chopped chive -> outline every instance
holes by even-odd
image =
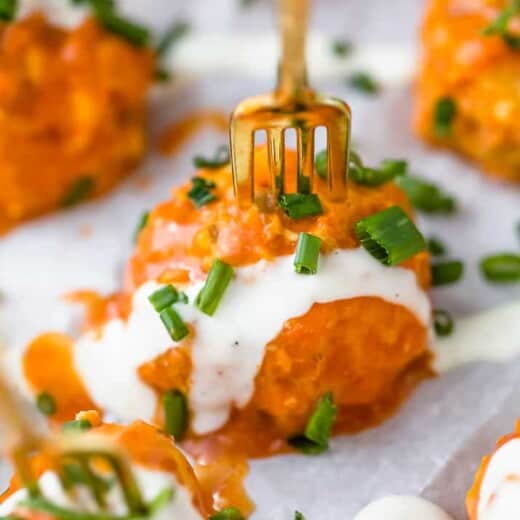
[[[165,55],[170,49],[190,31],[190,26],[187,22],[183,21],[175,21],[170,27],[167,31],[161,38],[157,46],[156,51],[157,55],[161,57]]]
[[[303,434],[289,439],[290,444],[304,453],[312,455],[321,453],[327,450],[330,435],[336,416],[336,407],[333,402],[333,397],[331,391],[322,397],[318,402],[315,410],[309,420]]]
[[[186,396],[180,390],[171,390],[173,391],[166,392],[163,397],[163,405],[165,420],[165,431],[169,434],[173,436],[176,442],[180,442],[183,438],[188,426],[188,409]]]
[[[437,137],[444,138],[450,135],[452,127],[457,111],[457,107],[453,98],[447,96],[437,100],[434,108],[433,119],[433,128]]]
[[[53,396],[46,392],[41,392],[43,393],[38,394],[36,398],[36,405],[38,409],[43,415],[47,416],[51,416],[55,414],[57,410],[57,405],[55,400]]]
[[[11,21],[15,18],[18,7],[18,0],[0,0],[0,20],[5,21]]]
[[[148,505],[149,517],[154,518],[158,511],[164,508],[167,504],[171,503],[175,496],[175,491],[171,486],[166,488],[162,489]]]
[[[454,323],[452,318],[450,314],[446,311],[439,309],[435,309],[433,312],[434,327],[435,331],[438,336],[446,336],[450,335],[453,331],[454,327]]]
[[[520,282],[520,255],[512,253],[501,253],[483,258],[480,263],[480,268],[483,275],[489,282],[504,283],[511,283]]]
[[[359,91],[372,95],[377,94],[380,90],[380,86],[373,77],[369,74],[365,72],[359,72],[352,74],[349,80],[349,85]]]
[[[299,511],[295,511],[294,518],[294,520],[305,520],[305,516],[300,512]]]
[[[171,285],[167,285],[157,290],[148,297],[148,299],[156,311],[159,312],[163,311],[165,308],[170,306],[175,303],[180,302],[187,303],[187,297],[185,293],[179,292],[176,288]]]
[[[178,342],[180,341],[189,334],[189,330],[187,326],[180,316],[172,306],[170,306],[162,310],[159,314],[160,318],[165,326],[170,336],[174,341]]]
[[[451,284],[457,282],[462,277],[464,269],[464,264],[460,261],[452,261],[438,262],[431,265],[432,283],[433,286],[441,286]]]
[[[245,520],[238,508],[234,507],[227,507],[209,517],[209,520]]]
[[[192,184],[192,188],[188,191],[187,196],[191,199],[195,206],[199,208],[213,201],[217,200],[217,198],[212,192],[213,189],[216,188],[216,184],[214,182],[201,177],[193,177],[191,180]]]
[[[324,179],[327,177],[328,165],[328,157],[327,150],[323,150],[316,154],[315,159],[315,168],[316,172],[320,177]]]
[[[435,237],[432,237],[428,239],[427,243],[427,247],[431,255],[436,256],[441,256],[445,254],[447,250],[445,246],[440,240]]]
[[[108,31],[123,38],[131,44],[137,47],[144,47],[148,45],[150,38],[150,31],[146,28],[122,17],[117,14],[115,10],[113,2],[99,1],[92,1],[90,2],[94,9],[96,17],[101,25]]]
[[[62,200],[61,205],[62,207],[67,208],[74,206],[89,196],[90,196],[93,191],[95,186],[95,182],[93,178],[88,176],[86,176],[76,180],[71,186],[66,194]]]
[[[212,316],[218,307],[223,296],[234,275],[233,268],[228,264],[216,258],[208,274],[205,284],[197,296],[195,303],[198,308],[207,315]]]
[[[495,35],[502,37],[504,43],[514,50],[520,50],[520,36],[513,35],[509,30],[509,25],[513,18],[520,13],[520,0],[511,0],[509,4],[502,10],[494,21],[482,30],[482,34],[486,36]]]
[[[335,39],[332,43],[331,47],[334,55],[343,58],[352,53],[353,47],[352,43],[346,40],[342,39]]]
[[[62,426],[62,432],[67,433],[80,433],[89,431],[92,427],[91,423],[85,419],[76,420],[65,422]]]
[[[150,213],[149,211],[144,211],[139,218],[138,223],[136,227],[133,235],[133,239],[134,243],[136,243],[142,230],[145,228],[148,222]]]
[[[317,194],[293,193],[289,194],[284,194],[279,197],[278,204],[290,218],[297,219],[320,215],[323,214],[323,208]]]
[[[414,176],[405,175],[396,178],[396,182],[406,193],[413,207],[421,211],[428,213],[442,213],[446,214],[456,212],[456,204],[455,200],[452,196],[445,193],[440,188],[433,184]]]
[[[230,156],[229,147],[226,145],[220,145],[217,149],[213,157],[212,158],[208,158],[201,156],[194,156],[193,163],[195,167],[200,169],[204,168],[211,169],[215,169],[219,168],[228,164],[230,160]]]
[[[294,261],[295,271],[300,274],[316,274],[318,269],[318,260],[322,241],[319,237],[306,233],[300,233],[298,239]]]
[[[374,257],[386,266],[393,266],[399,264],[425,249],[426,245],[424,238],[415,225],[404,211],[399,206],[393,206],[363,219],[356,223],[355,232],[362,246]]]

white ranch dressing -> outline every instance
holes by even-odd
[[[390,495],[377,500],[369,504],[354,517],[354,520],[452,520],[454,519],[437,506],[421,497],[402,495]]]
[[[435,353],[434,368],[441,373],[465,364],[478,361],[504,362],[520,354],[520,301],[515,301],[464,318],[456,319],[454,332],[449,336],[435,339],[432,349]]]
[[[479,520],[498,520],[520,518],[520,439],[514,438],[503,445],[493,454],[484,475],[481,487],[477,511]]]
[[[262,363],[266,344],[275,338],[287,320],[305,314],[315,302],[328,302],[365,296],[375,297],[406,307],[427,328],[430,323],[430,302],[427,295],[418,284],[414,271],[398,267],[385,267],[362,248],[336,251],[320,258],[318,275],[295,274],[292,255],[279,257],[272,261],[261,261],[253,265],[236,269],[235,276],[214,316],[210,317],[200,312],[193,304],[177,304],[176,308],[186,322],[192,324],[195,330],[192,340],[192,379],[189,400],[192,416],[192,427],[196,433],[203,434],[217,429],[226,423],[233,405],[244,407],[253,396],[255,376]],[[143,419],[152,420],[157,400],[153,391],[138,378],[137,367],[169,349],[173,344],[157,314],[146,298],[160,286],[154,282],[147,282],[136,291],[130,316],[126,322],[118,319],[107,322],[100,334],[88,333],[77,341],[75,352],[75,365],[91,396],[100,407],[123,420]],[[201,283],[182,288],[193,302],[201,287]]]
[[[185,487],[180,485],[172,474],[163,472],[149,470],[133,464],[133,471],[142,493],[145,501],[150,502],[164,489],[172,488],[174,492],[172,500],[151,517],[150,520],[169,520],[178,518],[185,520],[203,520],[202,516],[194,507],[191,494]],[[85,487],[78,487],[78,492],[75,500],[65,493],[59,479],[53,471],[47,471],[39,479],[40,488],[44,497],[61,507],[76,511],[91,512],[96,510],[95,503],[91,494]],[[127,513],[126,507],[120,487],[114,486],[108,492],[106,497],[109,513],[116,515],[123,515]],[[0,504],[0,517],[9,516],[20,502],[27,498],[27,493],[25,489],[21,489],[8,498],[4,503]]]

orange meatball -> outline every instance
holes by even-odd
[[[422,56],[417,88],[415,115],[415,128],[420,136],[435,145],[451,148],[473,160],[491,175],[520,183],[520,88],[518,84],[520,73],[520,51],[509,46],[499,35],[485,35],[482,30],[490,25],[504,8],[510,4],[509,0],[430,0],[422,30]],[[447,97],[454,102],[454,116],[448,129],[436,130],[435,115],[439,101]],[[516,34],[520,25],[520,20],[517,16],[510,23],[511,34]]]
[[[106,192],[137,165],[145,150],[145,96],[153,77],[154,59],[152,51],[134,47],[122,39],[105,31],[93,20],[88,20],[72,31],[51,26],[42,14],[36,13],[20,21],[0,25],[0,234],[18,222],[57,208],[69,206],[86,197]]]

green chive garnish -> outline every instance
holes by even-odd
[[[431,265],[432,283],[433,286],[441,286],[451,284],[457,282],[462,277],[464,269],[464,264],[460,261],[448,261],[444,262],[439,262]]]
[[[179,292],[176,288],[171,285],[167,285],[157,290],[148,297],[148,299],[156,311],[160,312],[173,304],[178,302],[187,303],[187,297],[185,293]]]
[[[349,178],[358,184],[372,187],[381,185],[393,180],[399,176],[406,175],[408,169],[408,165],[407,161],[400,159],[386,159],[382,161],[379,167],[369,167],[364,164],[360,156],[355,150],[351,150],[349,158]],[[315,168],[317,173],[320,177],[325,179],[327,176],[328,166],[327,151],[324,150],[315,155]]]
[[[214,182],[201,177],[193,177],[191,181],[192,181],[192,187],[187,195],[192,201],[196,207],[201,207],[211,202],[216,200],[217,198],[212,192],[213,189],[216,188],[216,184]]]
[[[365,72],[357,72],[352,75],[349,80],[350,86],[364,93],[372,95],[377,94],[380,90],[380,86],[373,77],[369,74]]]
[[[76,420],[65,422],[62,426],[62,432],[67,433],[80,433],[89,431],[92,427],[91,423],[85,419]]]
[[[165,55],[170,49],[190,31],[190,26],[187,22],[183,21],[175,21],[171,26],[165,34],[161,38],[157,46],[156,51],[157,55],[161,57]]]
[[[413,207],[421,211],[428,213],[442,213],[446,214],[456,211],[456,203],[453,197],[443,192],[440,188],[433,184],[414,176],[406,175],[395,178],[397,183],[407,194]]]
[[[450,135],[452,129],[452,125],[456,116],[457,110],[456,104],[453,98],[449,97],[445,97],[438,99],[434,107],[433,120],[433,129],[438,138],[444,138]]]
[[[227,507],[209,517],[209,520],[245,520],[239,510],[235,507]]]
[[[136,227],[134,233],[133,238],[134,244],[138,239],[141,232],[147,224],[149,219],[150,212],[148,211],[144,211],[139,218],[138,223]]]
[[[171,390],[173,391],[166,392],[163,397],[163,405],[165,420],[165,431],[174,437],[175,441],[180,442],[183,438],[188,426],[188,409],[186,396],[180,390]]]
[[[51,416],[55,414],[57,409],[56,401],[53,396],[45,392],[41,392],[43,393],[38,394],[36,398],[36,405],[38,409],[43,415],[47,416]]]
[[[429,251],[432,256],[441,256],[445,254],[447,250],[445,246],[439,239],[435,237],[431,237],[427,242],[427,247]]]
[[[101,25],[108,31],[127,40],[131,44],[137,47],[144,47],[149,44],[150,36],[150,31],[146,28],[122,17],[118,15],[112,2],[89,0],[94,10],[96,17]]]
[[[174,341],[178,342],[180,341],[189,334],[189,330],[187,326],[180,316],[172,306],[170,306],[162,310],[159,314],[160,318],[165,326],[170,336]]]
[[[201,156],[194,156],[193,163],[196,168],[216,169],[224,166],[229,163],[230,159],[230,154],[228,145],[220,145],[217,149],[213,157],[212,158],[208,158]]]
[[[520,255],[512,253],[501,253],[483,258],[480,263],[480,268],[483,275],[489,282],[504,283],[511,283],[520,282]]]
[[[319,454],[327,450],[330,435],[336,416],[336,407],[333,402],[333,397],[331,391],[322,397],[318,402],[315,410],[307,424],[303,435],[297,436],[288,440],[290,444],[304,453],[312,455]]]
[[[305,520],[305,519],[304,515],[300,512],[299,511],[295,511],[294,518],[294,520]]]
[[[0,0],[0,20],[5,21],[11,21],[15,18],[18,6],[17,0]]]
[[[319,198],[317,194],[291,193],[293,194],[284,194],[279,197],[279,205],[290,218],[297,219],[320,215],[323,214],[323,209]]]
[[[453,331],[454,327],[454,323],[452,318],[450,314],[446,311],[439,309],[435,309],[433,312],[434,327],[435,331],[438,336],[446,336],[450,335]]]
[[[504,43],[514,50],[520,50],[520,36],[513,34],[509,31],[509,26],[512,19],[520,13],[520,0],[511,0],[509,4],[504,8],[493,22],[482,30],[482,34],[486,36],[495,35],[502,37]]]
[[[332,42],[332,46],[331,46],[333,54],[336,56],[343,58],[352,53],[353,47],[352,43],[346,40],[341,39],[337,39]]]
[[[318,260],[322,241],[319,237],[306,233],[300,233],[298,239],[294,261],[295,271],[300,274],[316,274],[318,269]]]
[[[225,292],[233,277],[234,273],[233,268],[228,264],[216,258],[208,274],[205,284],[197,296],[195,303],[200,310],[206,314],[212,316],[215,312]]]
[[[69,190],[62,200],[61,204],[63,208],[68,208],[74,206],[89,196],[90,196],[93,191],[95,186],[95,180],[91,177],[86,176],[76,180],[71,186]]]
[[[355,226],[356,235],[362,245],[369,253],[383,264],[389,266],[397,265],[410,258],[419,252],[425,249],[426,245],[424,238],[415,225],[401,208],[397,206],[393,206],[361,220]]]

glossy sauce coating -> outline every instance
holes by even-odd
[[[423,138],[436,145],[452,148],[479,164],[487,173],[515,182],[520,182],[520,90],[518,84],[520,73],[520,51],[510,48],[499,35],[485,36],[481,31],[496,19],[500,12],[509,4],[509,0],[431,0],[427,8],[422,30],[422,56],[417,88],[415,115],[415,129]],[[447,96],[456,102],[457,112],[450,135],[441,138],[435,134],[433,122],[435,106],[438,100]],[[517,16],[510,24],[511,34],[518,34],[520,21]]]
[[[79,181],[88,183],[84,197],[104,193],[137,165],[145,150],[145,96],[153,77],[155,59],[152,50],[135,48],[124,40],[103,30],[94,20],[88,20],[73,30],[62,29],[49,24],[42,13],[35,13],[19,21],[0,25],[0,185],[0,234],[20,221],[67,205],[67,197]]]

